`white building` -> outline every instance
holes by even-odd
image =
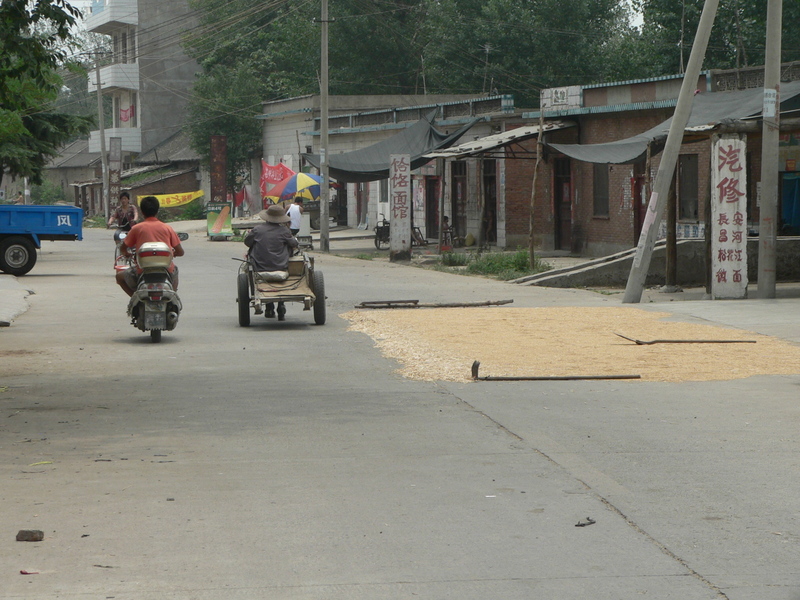
[[[87,31],[110,36],[112,40],[113,53],[110,63],[100,68],[100,83],[103,94],[113,98],[113,123],[104,130],[107,149],[110,136],[122,138],[123,161],[128,164],[136,155],[147,151],[179,131],[183,123],[190,90],[198,68],[196,62],[186,56],[180,44],[183,34],[196,26],[197,21],[186,0],[95,0],[92,5],[92,12],[86,21]],[[100,152],[99,130],[90,133],[89,152]],[[89,74],[90,89],[97,89],[96,70]]]

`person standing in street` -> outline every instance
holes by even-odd
[[[304,212],[303,203],[303,198],[300,196],[295,196],[294,201],[288,208],[286,212],[290,219],[289,227],[292,235],[296,236],[301,227],[302,219],[302,213]]]

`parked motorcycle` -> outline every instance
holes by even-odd
[[[181,300],[173,287],[169,267],[173,259],[173,250],[165,242],[148,242],[141,245],[137,251],[133,260],[133,266],[141,270],[136,289],[129,302],[127,312],[133,325],[142,331],[149,331],[153,342],[157,343],[161,341],[162,332],[172,330],[176,327],[182,307]],[[188,238],[188,234],[177,234],[182,241]]]

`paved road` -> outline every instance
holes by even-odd
[[[366,336],[349,331],[338,315],[364,300],[416,297],[430,302],[514,298],[514,306],[617,305],[618,298],[577,290],[542,290],[330,255],[317,258],[326,280],[329,321],[323,328],[292,304],[285,323],[255,317],[249,329],[238,328],[234,300],[237,245],[192,236],[180,261],[184,310],[179,327],[156,346],[126,322],[122,293],[114,286],[108,232],[88,231],[84,242],[48,245],[34,271],[19,281],[32,290],[30,309],[1,331],[0,460],[3,535],[0,544],[0,598],[197,599],[369,599],[384,598],[623,599],[646,598],[766,600],[799,599],[800,486],[797,479],[800,375],[697,384],[606,382],[425,383],[401,379]],[[735,303],[673,303],[677,318],[742,322],[800,341],[796,324],[797,299]],[[14,542],[18,529],[43,529],[43,543]]]

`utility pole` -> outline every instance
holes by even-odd
[[[489,54],[493,49],[492,47],[488,42],[481,47],[485,52],[485,60],[483,82],[483,87],[482,89],[483,93],[486,93],[486,82],[488,67]]]
[[[96,78],[97,92],[98,114],[100,145],[100,150],[102,169],[102,201],[105,221],[107,222],[110,217],[110,205],[108,191],[109,184],[108,181],[108,159],[106,151],[104,128],[104,116],[100,74],[100,66],[99,62],[100,52],[96,52]]]
[[[328,55],[328,0],[321,0],[321,68],[320,91],[320,165],[323,179],[320,191],[320,251],[325,252],[330,252],[329,221],[329,181],[328,148],[329,141],[328,126],[328,96],[329,78]]]
[[[660,222],[664,215],[669,189],[675,169],[686,125],[690,116],[694,94],[718,5],[719,0],[705,0],[704,6],[682,84],[654,185],[649,201],[647,210],[622,303],[636,303],[640,302],[650,264]]]
[[[781,26],[782,28],[782,0],[768,0],[764,84],[764,94],[762,120],[761,198],[760,205],[757,286],[759,298],[776,298],[776,257],[778,205],[778,181],[780,106]]]

